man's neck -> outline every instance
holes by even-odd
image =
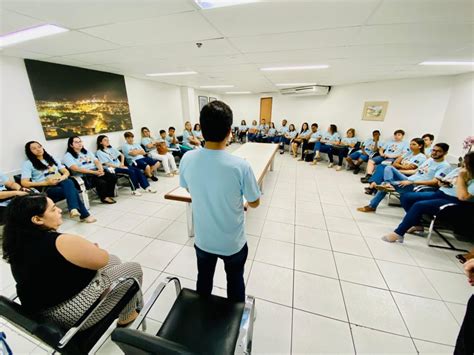
[[[205,143],[205,147],[206,149],[215,150],[225,150],[226,146],[226,140],[219,142],[214,142],[206,141]]]
[[[433,157],[434,161],[439,162],[441,162],[445,160],[445,156],[443,156],[441,157],[436,159],[434,158]]]

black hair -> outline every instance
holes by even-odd
[[[97,150],[99,150],[103,151],[105,147],[106,148],[110,148],[112,146],[110,145],[109,145],[106,147],[103,146],[102,141],[105,137],[106,138],[108,137],[105,135],[99,135],[97,138],[96,145],[97,143]]]
[[[295,131],[296,129],[295,130],[295,125],[294,124],[290,124],[289,127],[289,131]],[[293,127],[293,130],[290,128]]]
[[[304,127],[306,124],[306,129],[309,129],[309,126],[307,122],[304,122],[302,125],[300,133],[304,132]]]
[[[371,133],[373,134],[378,133],[380,136],[381,131],[380,133],[380,130],[375,130]]]
[[[18,196],[13,198],[7,207],[5,213],[5,223],[2,242],[3,258],[6,262],[11,263],[12,261],[21,260],[21,250],[29,245],[28,241],[40,237],[39,234],[44,233],[44,230],[34,224],[31,220],[33,216],[42,216],[47,208],[47,198],[45,194],[30,194],[32,195]]]
[[[421,138],[413,138],[411,141],[416,143],[420,148],[420,152],[424,154],[424,140]]]
[[[231,108],[222,101],[216,100],[205,105],[200,112],[200,121],[202,133],[205,140],[211,142],[220,142],[224,140],[228,134],[232,126],[233,120],[233,114]]]
[[[148,130],[150,132],[149,128],[147,127],[142,127],[140,131],[141,133],[142,138],[143,136],[143,132],[144,130]]]
[[[432,141],[434,141],[434,137],[435,138],[433,134],[432,134],[426,133],[428,134],[424,134],[422,137],[423,140],[426,136],[427,137]]]
[[[464,157],[464,163],[465,167],[468,171],[469,174],[471,178],[474,176],[474,151],[470,151],[472,152],[468,152]]]
[[[333,134],[337,132],[337,126],[334,124],[330,124],[329,128],[332,134]]]
[[[71,154],[73,157],[77,159],[79,156],[76,152],[72,147],[73,140],[76,138],[81,138],[78,136],[73,136],[68,138],[67,147],[67,152]],[[87,151],[83,146],[80,152],[84,154],[87,154]]]
[[[433,146],[441,148],[446,154],[449,150],[449,145],[446,143],[437,143]]]
[[[275,128],[275,126],[274,122],[271,122],[270,124],[270,128]]]
[[[394,134],[395,135],[400,133],[401,134],[404,136],[405,135],[405,131],[401,129],[399,129],[395,131]]]
[[[162,130],[159,131],[160,135],[163,133],[166,133],[166,131],[162,129]]]
[[[171,126],[168,128],[168,132],[170,130],[176,130],[175,127]]]
[[[132,132],[128,131],[124,133],[124,137],[127,138],[134,137],[134,134]]]
[[[346,134],[350,132],[352,133],[353,137],[355,137],[355,129],[353,128],[349,128],[346,133]]]
[[[25,144],[25,153],[27,157],[30,161],[35,169],[40,170],[44,170],[48,169],[48,166],[47,166],[36,157],[31,151],[30,146],[35,143],[41,145],[39,142],[35,141],[30,141]],[[43,147],[43,157],[50,166],[54,166],[57,164],[56,163],[53,157],[46,152]]]
[[[241,123],[241,125],[246,125],[246,121],[244,120],[242,120]]]
[[[311,127],[315,127],[318,128],[318,124],[317,123],[313,123],[312,122]]]
[[[199,123],[197,123],[194,125],[194,129],[192,130],[197,130],[196,126],[197,127],[198,125],[201,130],[201,127]]]

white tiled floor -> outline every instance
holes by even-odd
[[[365,205],[369,197],[363,193],[359,177],[347,172],[328,169],[324,163],[314,167],[285,155],[276,157],[274,172],[267,173],[261,207],[248,212],[246,217],[249,251],[245,274],[248,293],[256,296],[258,313],[254,334],[254,354],[314,354],[318,353],[361,354],[395,353],[400,354],[448,354],[452,352],[468,298],[472,292],[453,253],[427,247],[423,238],[408,236],[404,244],[391,245],[380,240],[381,236],[395,227],[403,213],[400,208],[388,207],[384,202],[376,214],[365,214],[355,211],[355,207]],[[178,276],[185,287],[194,288],[197,272],[193,240],[186,237],[185,204],[164,200],[163,195],[178,184],[178,178],[163,178],[154,184],[159,193],[133,197],[122,188],[116,205],[106,206],[93,202],[92,210],[99,222],[92,225],[80,224],[66,219],[62,230],[85,236],[123,259],[139,262],[143,266],[145,299],[162,279],[170,275]],[[38,343],[6,325],[2,325],[15,354],[45,353]],[[150,314],[149,332],[157,332],[173,300],[173,291],[168,289]],[[8,295],[14,291],[14,281],[7,265],[2,262],[0,266],[0,293]],[[223,265],[219,262],[216,273],[214,293],[225,296],[225,276]],[[121,353],[110,340],[101,349],[101,353]]]

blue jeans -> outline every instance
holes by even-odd
[[[438,190],[433,191],[410,192],[404,194],[400,196],[400,201],[402,206],[406,213],[407,212],[408,212],[412,206],[416,203],[420,201],[429,200],[435,198],[435,199],[439,197]]]
[[[133,185],[131,190],[134,190],[140,187],[144,189],[148,188],[150,185],[146,177],[142,171],[142,170],[141,170],[135,167],[131,166],[127,168],[116,168],[114,169],[116,173],[127,174],[130,178],[131,181]]]
[[[253,133],[248,133],[248,141],[250,142],[254,142],[256,140],[257,134]]]
[[[145,157],[137,160],[131,165],[134,166],[139,169],[144,170],[148,165],[151,167],[152,167],[159,161],[149,157]]]
[[[407,180],[409,178],[408,177],[392,166],[386,166],[384,170],[384,181],[387,182],[391,183],[391,182]]]
[[[225,256],[209,253],[199,248],[195,245],[197,260],[198,271],[197,288],[197,292],[201,295],[209,295],[212,293],[213,281],[217,259],[219,258],[223,260],[227,278],[227,296],[230,301],[241,302],[245,301],[244,267],[248,253],[248,247],[246,243],[243,248],[238,252],[229,256]]]
[[[378,206],[382,201],[385,197],[387,193],[383,191],[378,191],[374,197],[369,203],[369,206],[373,208],[377,208]],[[395,189],[400,195],[413,191],[413,185],[404,186],[404,187],[397,185],[394,186]]]
[[[366,162],[369,160],[369,156],[365,154],[362,153],[362,150],[358,150],[350,154],[349,156],[353,161],[358,160],[360,159],[361,161]]]
[[[329,152],[328,151],[328,156],[331,163],[333,162],[333,155],[336,154],[337,154],[338,158],[338,166],[342,166],[342,164],[349,151],[349,148],[347,147],[340,147],[332,146]]]
[[[67,205],[69,211],[76,209],[80,212],[80,218],[86,218],[91,215],[80,198],[77,190],[73,181],[69,179],[66,179],[55,186],[49,187],[46,191],[47,196],[51,198],[55,202],[66,199]]]
[[[326,144],[319,141],[318,140],[315,144],[314,148],[315,152],[329,153],[331,150],[332,146]]]
[[[438,190],[433,193],[423,195],[425,200],[419,201],[414,203],[408,211],[402,221],[399,225],[395,230],[398,235],[403,236],[412,226],[416,226],[420,225],[421,218],[424,214],[435,215],[440,207],[448,203],[460,203],[460,201],[455,197],[450,196]],[[421,195],[424,193],[418,193]]]
[[[384,161],[390,161],[392,162],[396,159],[394,158],[387,158],[380,156],[375,156],[377,157],[373,157],[371,160],[377,165],[381,164]]]
[[[376,165],[376,167],[372,175],[369,180],[369,182],[374,182],[377,184],[381,184],[384,180],[384,171],[387,166],[380,164],[381,165]]]

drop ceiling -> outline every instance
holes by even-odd
[[[117,73],[139,78],[172,84],[198,88],[204,85],[234,85],[233,91],[270,92],[278,90],[277,83],[312,82],[324,85],[339,85],[382,80],[458,74],[472,70],[472,67],[429,67],[416,65],[423,60],[474,61],[474,0],[310,0],[266,1],[236,6],[202,10],[191,0],[3,0],[0,4],[0,33],[3,34],[46,23],[54,24],[70,29],[69,32],[4,48],[0,51],[0,55],[34,59]],[[315,65],[328,64],[330,69],[301,71],[261,72],[259,68],[273,66]],[[196,71],[198,75],[148,78],[145,73],[171,72]],[[203,44],[201,48],[196,47],[196,41]]]

